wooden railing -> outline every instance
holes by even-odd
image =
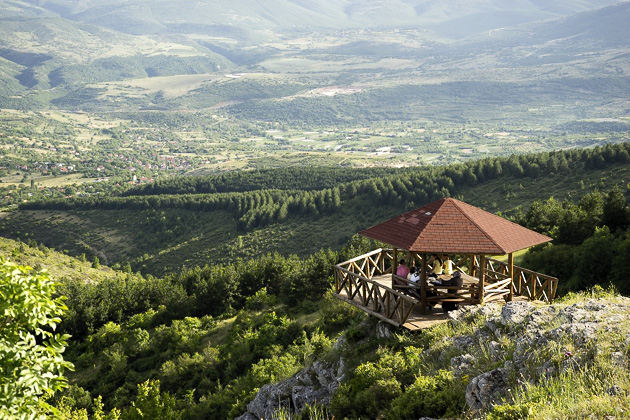
[[[378,249],[371,252],[336,265],[335,267],[343,268],[354,274],[359,274],[365,278],[370,279],[377,275],[391,273],[392,267],[393,255],[391,250],[383,249]]]
[[[370,279],[374,276],[391,273],[391,266],[392,256],[389,250],[378,249],[372,252],[337,265],[334,269],[336,296],[340,299],[358,307],[372,315],[396,326],[405,324],[414,309],[420,305],[420,301]]]
[[[385,274],[391,274],[394,263],[394,252],[389,249],[379,249],[336,265],[334,271],[336,296],[387,322],[397,326],[405,324],[415,308],[420,309],[420,295],[411,293],[409,284],[405,286],[405,279],[398,278],[395,289],[376,282],[372,278]],[[514,281],[510,280],[508,263],[484,257],[483,299],[481,296],[479,282],[461,287],[447,286],[427,286],[427,290],[433,291],[436,295],[427,298],[427,303],[456,302],[467,304],[475,304],[508,298],[511,291],[513,296],[524,296],[531,300],[540,300],[551,303],[557,291],[558,279],[513,265]],[[455,261],[456,268],[470,276],[478,278],[480,270],[479,260],[475,255],[462,256]],[[421,262],[421,256],[412,253],[411,258]]]
[[[514,280],[513,285],[515,294],[527,297],[531,300],[540,300],[551,303],[555,298],[558,285],[558,279],[554,277],[535,272],[521,267],[514,266]]]
[[[526,297],[530,300],[538,300],[549,303],[553,302],[557,291],[558,283],[557,278],[540,273],[514,265],[513,267],[514,277],[512,284],[512,291],[514,295]],[[508,263],[490,258],[486,258],[485,261],[485,301],[489,300],[488,292],[492,293],[493,290],[502,294],[509,294],[509,289],[510,284]],[[474,257],[473,271],[472,275],[477,276],[480,268],[478,259]],[[499,286],[494,286],[498,284],[502,284]]]

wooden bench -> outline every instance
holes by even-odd
[[[478,288],[476,284],[470,283],[466,283],[462,286],[433,284],[429,283],[427,286],[427,303],[434,304],[447,302],[452,303],[475,304],[479,303],[478,294]]]
[[[412,297],[413,297],[419,300],[421,299],[421,293],[420,286],[413,282],[405,278],[393,274],[392,279],[392,288]]]

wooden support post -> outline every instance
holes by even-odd
[[[480,255],[479,260],[479,273],[478,277],[479,281],[479,303],[483,305],[484,299],[484,290],[485,268],[485,255]]]
[[[426,254],[422,253],[422,262],[420,278],[421,278],[421,303],[420,307],[421,311],[421,315],[426,313],[426,308],[427,304],[426,299],[427,277],[427,261]]]
[[[468,273],[470,276],[474,276],[475,275],[474,268],[475,259],[475,255],[469,255],[469,269]]]
[[[511,281],[510,280],[509,289],[509,293],[507,299],[507,301],[512,301],[513,299],[514,287],[515,287],[514,282],[514,257],[512,252],[511,251],[508,255],[507,266],[508,273],[507,273]]]
[[[394,280],[393,276],[396,274],[398,266],[398,254],[397,249],[395,246],[393,249],[393,253],[392,272],[392,282],[391,286],[393,290],[394,287]]]

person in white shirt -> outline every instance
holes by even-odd
[[[409,279],[412,283],[416,283],[420,281],[420,269],[416,268],[418,267],[413,267],[411,270],[411,274]]]

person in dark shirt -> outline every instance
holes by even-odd
[[[460,271],[455,271],[450,279],[440,281],[435,283],[442,285],[463,287],[463,279]],[[457,302],[442,302],[442,307],[446,312],[458,309],[459,306]],[[457,292],[457,290],[448,290],[452,293]]]

